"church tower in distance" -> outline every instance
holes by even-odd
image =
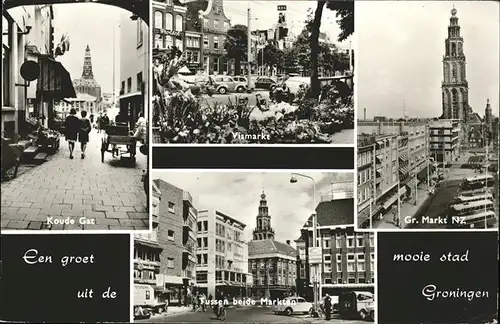
[[[266,197],[264,190],[261,195],[261,198],[258,210],[258,214],[256,217],[257,222],[257,226],[253,233],[253,240],[265,240],[269,239],[274,240],[275,233],[271,226],[271,217],[269,214]]]
[[[469,105],[468,96],[468,83],[466,77],[466,59],[463,50],[463,39],[460,34],[460,27],[458,23],[457,11],[454,7],[451,11],[450,23],[448,27],[448,36],[445,42],[445,54],[443,58],[443,71],[442,94],[442,109],[443,111],[442,118],[447,119],[455,119],[466,120],[471,109]]]

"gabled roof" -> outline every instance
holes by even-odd
[[[324,201],[319,203],[316,209],[317,219],[317,226],[327,226],[350,225],[354,224],[354,198],[348,198],[346,199],[340,199],[328,201]],[[312,216],[310,216],[307,221],[304,225],[304,227],[312,227]]]
[[[262,254],[277,253],[292,257],[296,257],[296,251],[294,248],[287,244],[273,240],[269,239],[267,240],[253,240],[248,243],[248,252],[249,256],[254,256]]]

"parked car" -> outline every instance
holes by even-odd
[[[260,78],[259,76],[255,82],[255,88],[258,88],[271,90],[275,88],[276,86],[276,81],[269,77],[261,76]]]
[[[217,92],[221,94],[225,94],[229,92],[239,92],[241,93],[247,91],[247,86],[246,82],[244,82],[236,81],[233,77],[229,76],[214,76],[213,78],[215,82],[215,88]]]
[[[247,80],[248,80],[246,76],[234,76],[233,78],[236,82],[240,82],[248,86]],[[250,88],[251,90],[255,89],[255,82],[253,78],[251,78],[250,81]]]
[[[304,298],[300,297],[286,297],[281,303],[281,305],[273,305],[273,312],[276,314],[281,314],[283,313],[289,316],[296,314],[308,314],[313,305],[309,302],[307,302]]]

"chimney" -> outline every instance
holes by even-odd
[[[366,108],[364,108],[364,116],[363,120],[366,121]]]
[[[289,245],[290,245],[290,240],[286,240],[286,244]]]

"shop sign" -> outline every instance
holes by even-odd
[[[179,31],[165,30],[167,29],[156,28],[156,31],[162,35],[176,36],[175,37],[182,35],[181,34],[181,32]]]
[[[309,260],[309,264],[321,264],[322,262],[322,248],[320,247],[310,247],[308,252]]]

